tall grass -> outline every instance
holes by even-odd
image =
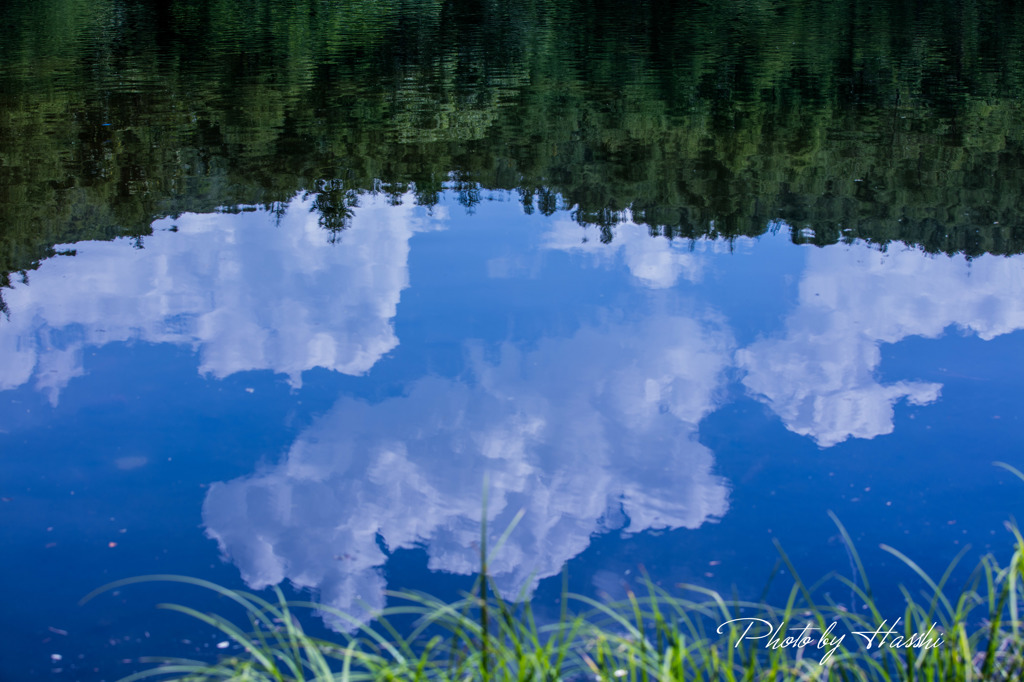
[[[186,583],[215,592],[243,607],[247,622],[238,623],[179,604],[161,604],[160,608],[183,613],[213,628],[244,653],[224,656],[216,662],[181,659],[154,659],[152,668],[124,678],[124,682],[153,677],[176,680],[333,681],[383,680],[500,681],[606,680],[610,682],[802,680],[881,681],[1024,681],[1024,638],[1019,611],[1024,595],[1024,538],[1014,523],[1007,523],[1014,549],[1008,565],[1002,567],[991,554],[982,558],[963,589],[951,594],[947,584],[964,551],[937,580],[897,549],[882,546],[917,574],[924,589],[901,588],[904,602],[897,627],[880,647],[880,639],[854,633],[886,632],[895,624],[893,613],[882,614],[861,561],[844,526],[832,516],[853,558],[855,576],[832,575],[813,585],[806,584],[780,546],[781,560],[794,579],[782,607],[724,598],[716,592],[696,585],[680,585],[673,594],[647,581],[643,595],[631,593],[623,602],[610,603],[564,592],[559,617],[553,622],[540,622],[528,602],[514,603],[502,599],[487,576],[489,552],[481,542],[481,575],[470,594],[449,603],[418,592],[390,592],[389,605],[370,625],[320,603],[288,601],[277,587],[272,600],[193,578],[170,575],[143,576],[115,582],[88,595],[83,602],[106,590],[140,582],[163,581]],[[306,634],[297,614],[313,610],[326,613],[353,628],[327,641]],[[823,588],[837,580],[865,606],[858,611],[835,602]],[[780,637],[797,636],[805,626],[817,628],[805,646],[770,646],[769,623]],[[928,633],[927,646],[893,648],[896,636],[908,639],[915,633]],[[414,617],[413,631],[401,633],[391,620]],[[1000,463],[1023,481],[1024,474]]]

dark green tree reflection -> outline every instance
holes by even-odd
[[[328,241],[333,244],[340,241],[342,232],[349,228],[354,214],[354,209],[358,204],[359,192],[353,188],[346,189],[342,180],[338,179],[324,179],[319,184],[319,191],[315,193],[312,205],[310,210],[319,214],[319,224],[328,234]]]
[[[793,226],[793,239],[823,245],[851,239],[914,244],[934,253],[1016,253],[1022,250],[1024,10],[1016,5],[980,0],[929,5],[871,0],[714,3],[568,1],[529,2],[262,0],[95,0],[11,1],[0,10],[6,30],[0,62],[0,285],[52,254],[55,244],[147,234],[154,218],[235,205],[282,206],[297,194],[313,193],[330,240],[343,233],[362,192],[383,192],[394,200],[411,190],[419,204],[433,205],[447,186],[471,209],[486,188],[516,192],[527,212],[571,209],[575,221],[599,226],[604,240],[626,216],[669,239],[762,234],[775,219]]]

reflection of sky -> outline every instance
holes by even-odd
[[[343,608],[382,605],[387,555],[398,548],[423,547],[431,569],[468,575],[478,566],[479,505],[486,472],[491,492],[488,520],[497,535],[521,508],[526,514],[491,568],[506,593],[528,592],[611,530],[692,529],[737,507],[700,430],[727,395],[730,375],[773,410],[788,429],[827,447],[851,438],[870,439],[894,430],[894,405],[903,400],[922,405],[938,400],[941,385],[902,377],[880,380],[882,347],[912,336],[935,338],[952,324],[985,340],[1024,327],[1023,258],[950,258],[894,248],[885,254],[867,246],[784,247],[804,254],[795,267],[752,255],[778,243],[744,244],[751,261],[777,278],[800,280],[795,302],[745,271],[723,284],[721,274],[728,244],[651,238],[642,226],[620,225],[610,245],[565,219],[537,220],[537,232],[503,230],[501,242],[474,226],[456,235],[459,216],[436,215],[454,228],[409,244],[412,235],[431,226],[419,209],[363,198],[350,229],[332,246],[303,201],[295,201],[278,227],[265,212],[186,217],[161,223],[139,252],[124,241],[76,244],[77,257],[46,260],[28,284],[7,293],[11,321],[0,321],[0,389],[32,384],[52,399],[84,372],[83,350],[116,341],[166,342],[197,351],[199,372],[215,378],[258,369],[284,374],[305,399],[316,380],[329,387],[319,415],[296,437],[279,462],[253,472],[249,461],[209,489],[202,512],[207,531],[254,588],[287,580],[319,591],[323,602]],[[781,299],[782,322],[735,343],[757,297]],[[365,377],[348,381],[341,396],[324,372],[300,386],[303,372],[316,367]],[[150,465],[131,454],[111,454],[121,472],[145,472]],[[519,211],[515,206],[482,205],[479,214]],[[377,386],[383,371],[391,384],[360,394],[361,386]],[[750,438],[739,423],[736,439]]]
[[[893,405],[902,398],[913,404],[927,404],[939,398],[941,385],[929,382],[904,381],[882,384],[876,377],[882,343],[895,343],[910,336],[937,337],[951,324],[988,340],[1024,327],[1024,258],[984,256],[968,261],[960,257],[928,256],[917,251],[893,249],[885,253],[861,244],[812,250],[802,277],[796,308],[787,316],[784,335],[760,340],[737,352],[737,362],[747,373],[743,383],[769,405],[791,431],[812,437],[820,446],[830,446],[850,438],[869,438],[893,432]]]
[[[211,487],[203,511],[208,530],[254,588],[290,579],[296,585],[318,588],[325,603],[351,612],[356,604],[383,607],[385,581],[380,571],[387,558],[379,543],[392,550],[425,544],[431,569],[470,575],[479,565],[480,503],[485,473],[490,487],[489,524],[500,534],[520,509],[526,513],[490,566],[498,586],[511,596],[531,591],[539,579],[556,574],[564,563],[585,550],[594,534],[616,527],[631,533],[652,529],[694,528],[727,510],[725,483],[712,473],[713,453],[697,441],[697,423],[713,408],[731,352],[730,337],[710,321],[655,314],[639,324],[586,328],[569,338],[547,339],[527,353],[506,344],[495,363],[474,356],[472,381],[425,378],[413,383],[406,395],[374,404],[343,398],[296,441],[282,463],[252,476]],[[653,338],[672,340],[653,351],[648,344]]]
[[[347,374],[362,374],[399,343],[391,327],[401,291],[408,286],[407,260],[411,235],[426,224],[412,205],[391,206],[386,201],[364,195],[351,228],[343,234],[341,244],[331,245],[305,202],[295,200],[278,226],[272,215],[264,212],[183,216],[158,222],[144,249],[132,250],[126,241],[79,243],[76,257],[46,260],[28,285],[5,293],[11,319],[0,326],[0,389],[13,388],[31,380],[56,403],[60,391],[73,378],[82,374],[82,348],[127,340],[180,344],[199,349],[201,372],[219,378],[241,371],[267,369],[287,375],[293,385],[300,385],[303,371],[319,366]],[[166,230],[176,224],[177,234]]]

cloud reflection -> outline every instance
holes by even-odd
[[[648,227],[630,222],[618,223],[614,228],[614,239],[608,243],[602,243],[599,228],[593,226],[583,227],[568,218],[552,220],[552,226],[543,239],[543,246],[548,249],[587,254],[594,262],[612,266],[620,258],[633,276],[648,288],[663,289],[673,287],[680,279],[691,282],[700,282],[704,275],[706,252],[724,252],[735,247],[735,241],[753,241],[742,238],[732,241],[705,239],[695,241],[651,236]]]
[[[846,247],[835,246],[811,251],[801,282],[797,307],[786,320],[784,337],[762,339],[736,353],[739,366],[748,372],[742,383],[779,415],[789,430],[813,438],[820,446],[830,446],[851,438],[869,438],[893,432],[894,404],[903,398],[912,404],[926,404],[939,398],[941,384],[915,381],[883,383],[876,378],[883,343],[895,343],[909,336],[939,337],[951,324],[987,340],[1024,327],[1024,258],[985,255],[969,261],[962,257],[931,256],[912,250],[881,252],[863,243]]]
[[[429,227],[420,210],[409,204],[394,206],[384,199],[366,195],[340,245],[330,245],[307,200],[294,199],[279,226],[268,213],[186,215],[157,222],[143,250],[132,250],[127,240],[78,243],[76,257],[45,260],[29,286],[18,286],[4,294],[11,310],[9,323],[0,324],[0,391],[32,381],[56,403],[59,393],[73,377],[82,375],[82,348],[132,340],[193,346],[200,354],[200,372],[219,378],[241,371],[267,369],[286,375],[298,387],[303,371],[319,366],[347,374],[362,374],[398,344],[392,325],[401,291],[408,286],[409,239],[414,232]],[[178,234],[167,233],[173,223]]]
[[[564,563],[585,550],[594,534],[620,528],[630,533],[653,529],[694,528],[728,510],[726,482],[712,473],[713,453],[697,441],[698,422],[715,407],[732,347],[729,334],[711,321],[656,315],[640,324],[583,329],[570,338],[544,340],[528,353],[506,344],[496,359],[486,360],[481,348],[472,353],[472,377],[463,382],[430,376],[413,383],[406,395],[372,404],[344,397],[302,435],[279,464],[251,476],[211,486],[202,511],[207,530],[253,589],[290,579],[296,586],[318,589],[322,603],[363,616],[384,604],[382,567],[388,550],[424,546],[432,569],[470,575],[478,567],[480,506],[485,472],[491,489],[487,518],[497,534],[522,510],[526,513],[490,567],[500,590],[509,597],[530,593],[539,579],[556,574]]]

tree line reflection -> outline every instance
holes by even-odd
[[[63,0],[55,3],[6,2],[2,12],[9,31],[0,52],[0,263],[5,285],[52,254],[56,244],[129,235],[144,241],[158,218],[239,205],[283,206],[299,192],[310,193],[328,239],[338,241],[367,192],[432,207],[447,188],[470,210],[488,189],[514,192],[527,212],[569,211],[576,223],[596,226],[605,242],[625,219],[649,227],[650,233],[675,238],[754,236],[778,219],[793,227],[793,241],[826,244],[855,239],[916,244],[931,252],[978,254],[1021,252],[1022,117],[1022,10],[980,0],[910,12],[880,0],[757,2],[699,7],[653,0],[626,11],[613,2],[586,8],[575,2],[357,2],[337,5],[309,0],[148,2]]]

